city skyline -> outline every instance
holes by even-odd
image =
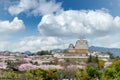
[[[120,44],[119,40],[120,40],[119,36],[120,36],[119,32],[120,28],[120,10],[119,12],[120,4],[120,0],[115,0],[117,1],[111,0],[112,1],[106,0],[89,0],[91,1],[83,0],[70,0],[72,1],[64,0],[0,0],[0,49],[1,51],[5,50],[16,51],[36,51],[44,49],[51,50],[49,49],[62,48],[67,48],[70,43],[74,43],[80,36],[84,36],[88,39],[89,45],[106,47],[113,48],[120,48]]]

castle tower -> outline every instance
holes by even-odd
[[[70,44],[69,47],[69,51],[70,53],[74,53],[75,52],[74,48],[75,48],[73,44]]]
[[[80,39],[76,41],[75,48],[75,52],[77,53],[84,54],[88,54],[88,43],[86,39],[87,38],[81,37],[80,38]]]
[[[85,37],[80,37],[80,39],[76,41],[75,47],[72,43],[71,45],[70,43],[69,48],[68,52],[75,53],[83,55],[88,55],[88,43]]]

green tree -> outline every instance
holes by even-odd
[[[35,54],[40,55],[51,55],[51,51],[45,51],[41,50],[43,51],[39,51]]]
[[[97,63],[99,62],[98,56],[97,54],[94,61],[96,62],[94,63]]]
[[[12,69],[18,66],[16,64],[14,61],[10,60],[6,60],[5,62],[7,63],[7,68]]]
[[[90,55],[87,62],[89,63],[92,62],[92,55]]]
[[[11,69],[7,69],[9,70],[4,70],[2,71],[2,75],[0,75],[1,76],[7,79],[14,80],[19,79],[19,74]]]
[[[110,68],[114,67],[117,72],[120,72],[120,59],[116,59],[118,60],[113,61],[111,65],[109,66]]]
[[[98,68],[98,65],[99,61],[98,56],[94,56],[90,55],[87,62],[89,67],[90,66],[91,66],[95,68]]]
[[[107,68],[104,73],[104,77],[108,79],[112,79],[117,78],[117,70],[116,72],[115,68]]]
[[[35,79],[38,80],[43,80],[43,76],[42,75],[43,71],[41,69],[37,69],[35,70],[34,71]]]
[[[28,79],[32,79],[34,75],[33,75],[32,71],[28,69],[25,74],[27,80]]]
[[[55,79],[53,80],[58,80],[60,73],[60,71],[55,69],[49,69],[48,71],[47,69],[46,78],[45,80],[50,80]]]
[[[99,69],[103,69],[104,67],[104,65],[105,61],[101,59],[99,59],[98,63],[98,67]]]
[[[114,61],[112,63],[109,67],[110,68],[114,68],[115,69],[117,73],[116,72],[117,78],[120,78],[120,58],[118,59],[117,59]]]
[[[76,72],[76,79],[79,80],[89,80],[90,78],[85,69],[77,69]]]
[[[87,66],[86,70],[88,75],[89,75],[91,79],[93,79],[98,78],[100,74],[99,74],[98,70],[91,66]]]
[[[115,58],[113,54],[114,53],[108,52],[105,53],[108,54],[110,57],[110,59],[114,59]]]

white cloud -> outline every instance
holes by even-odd
[[[5,34],[8,33],[17,32],[25,29],[25,26],[22,20],[21,20],[16,17],[12,20],[14,21],[11,21],[11,22],[7,20],[5,21],[0,21],[0,33],[4,34],[5,32]]]
[[[7,39],[9,35],[5,36],[4,35],[1,37],[5,39],[0,39],[0,48],[1,50],[20,51],[24,51],[28,50],[33,51],[37,51],[42,49],[46,49],[48,50],[58,48],[67,48],[69,44],[70,43],[74,43],[75,45],[76,37],[79,38],[80,35],[88,37],[91,42],[90,41],[89,45],[101,46],[108,47],[120,47],[119,37],[118,37],[120,26],[120,18],[119,16],[115,16],[115,17],[110,14],[107,9],[104,8],[100,10],[71,10],[63,11],[63,8],[61,7],[62,3],[61,2],[57,2],[54,0],[21,0],[13,1],[12,5],[10,5],[12,1],[10,1],[8,0],[9,5],[7,5],[8,10],[11,15],[17,15],[21,13],[24,13],[28,15],[32,15],[31,14],[36,16],[39,15],[43,15],[41,21],[38,26],[38,29],[42,36],[38,36],[27,37],[20,40],[16,42],[13,42],[7,41]],[[23,30],[25,27],[24,22],[16,17],[15,17],[13,21],[0,21],[0,33],[5,33],[17,32]],[[58,14],[52,14],[54,13],[60,13]],[[43,34],[44,35],[46,36],[43,37]],[[48,37],[51,36],[53,37]],[[90,38],[93,37],[95,38]]]
[[[21,1],[17,4],[11,5],[8,9],[8,10],[11,15],[17,15],[23,12],[27,13],[26,12],[28,13],[26,14],[40,15],[50,14],[56,12],[54,13],[61,11],[62,10],[61,5],[61,3],[56,3],[55,0],[49,0],[51,1],[43,0],[19,0]]]
[[[50,47],[48,48],[49,50],[52,46],[57,45],[61,43],[61,40],[57,39],[59,38],[51,37],[28,37],[22,40],[18,43],[20,46],[23,46],[22,49],[24,49],[28,48],[29,49],[33,49],[33,50],[38,48],[39,49],[47,49],[45,48]],[[24,45],[25,45],[26,46],[24,46]],[[18,49],[19,49],[19,48],[18,47]]]
[[[39,32],[43,35],[52,36],[67,36],[65,37],[78,36],[82,35],[89,36],[104,36],[108,34],[108,33],[111,34],[114,32],[115,33],[114,31],[118,31],[120,28],[120,17],[114,17],[107,12],[102,10],[94,10],[96,11],[91,10],[85,11],[87,10],[79,10],[81,11],[73,10],[67,10],[69,11],[65,11],[60,14],[56,15],[52,14],[46,15],[43,16],[41,21],[38,26],[38,28]]]
[[[18,41],[13,43],[14,42],[6,41],[0,41],[0,48],[3,52],[3,50],[16,51],[29,51],[27,50],[34,52],[41,50],[47,50],[56,49],[61,48],[59,49],[64,49],[68,48],[69,44],[72,43],[75,45],[75,44],[77,40],[78,39],[73,38],[75,39],[67,39],[55,37],[47,37],[35,36],[32,36],[23,38],[22,39]],[[89,46],[93,45],[96,46],[104,47],[115,48],[120,48],[119,44],[120,46],[119,37],[117,36],[120,36],[120,35],[117,34],[117,35],[109,35],[102,37],[97,37],[93,39],[87,38]]]
[[[22,39],[19,41],[12,43],[14,42],[5,41],[7,42],[2,41],[2,45],[0,45],[0,49],[4,50],[17,51],[27,51],[27,50],[31,51],[35,52],[33,51],[44,50],[49,50],[59,48],[63,49],[61,48],[66,48],[68,46],[68,42],[59,38],[55,37],[42,37],[36,36],[32,36],[30,37],[26,37]],[[12,46],[9,46],[10,45]]]
[[[120,41],[119,43],[120,37],[119,39],[120,34],[115,34],[117,35],[109,35],[101,37],[95,38],[90,42],[92,42],[91,45],[103,47],[114,48],[120,48]]]
[[[0,41],[0,51],[7,50],[8,50],[9,42],[7,41]]]

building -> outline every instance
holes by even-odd
[[[91,52],[87,55],[95,56],[93,57],[99,56],[97,57],[105,61],[109,61],[110,57],[110,55],[106,54],[102,54],[102,53],[98,51],[93,51],[95,52]]]
[[[88,43],[86,39],[87,38],[81,37],[80,38],[80,39],[76,41],[75,47],[73,44],[71,44],[69,45],[68,52],[71,53],[83,55],[88,55]]]
[[[88,49],[88,44],[87,40],[83,37],[79,37],[81,38],[77,40],[75,44],[75,46],[72,44],[70,44],[68,49],[67,52],[63,53],[64,52],[61,52],[54,54],[54,57],[68,59],[86,59],[90,56],[87,55],[89,54]]]
[[[89,58],[90,55],[95,57],[98,56],[98,58],[99,58],[105,61],[109,61],[110,57],[108,54],[102,54],[101,52],[95,51],[91,51],[93,52],[89,51],[88,42],[86,38],[82,37],[79,37],[81,38],[77,40],[75,44],[74,46],[74,44],[70,44],[68,48],[67,52],[54,52],[53,56],[57,58],[70,59],[85,59]]]

